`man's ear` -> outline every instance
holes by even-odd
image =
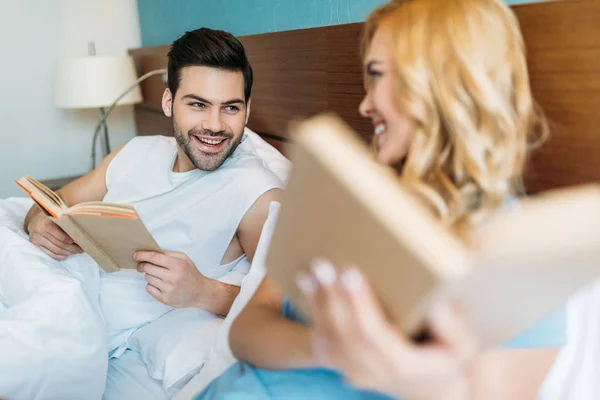
[[[251,109],[251,98],[249,98],[246,107],[246,116],[245,125],[249,124],[248,123],[249,118]]]
[[[164,114],[168,117],[172,117],[172,110],[173,98],[170,89],[166,88],[164,92],[162,98],[162,107]]]

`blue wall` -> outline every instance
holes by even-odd
[[[186,31],[205,26],[211,28],[227,30],[235,35],[243,35],[314,27],[363,21],[368,14],[378,5],[386,2],[386,0],[137,0],[141,27],[142,45],[147,46],[171,43]],[[531,2],[531,0],[506,0],[511,4]]]

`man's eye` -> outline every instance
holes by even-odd
[[[239,107],[235,106],[227,106],[223,109],[225,109],[225,111],[231,112],[235,112],[239,111]]]
[[[206,105],[204,103],[194,102],[196,103],[191,103],[190,105],[195,108],[202,108],[200,109],[206,108]]]

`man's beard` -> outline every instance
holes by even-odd
[[[215,132],[208,130],[191,130],[184,134],[175,121],[173,121],[174,129],[174,135],[178,144],[196,168],[205,171],[213,171],[219,168],[229,156],[231,156],[242,140],[243,132],[238,135],[237,140],[232,132],[221,131]],[[216,137],[227,138],[228,142],[226,147],[219,152],[214,154],[210,154],[203,152],[194,145],[192,136],[197,135],[212,137]]]

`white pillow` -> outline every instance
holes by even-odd
[[[257,134],[250,129],[246,127],[244,132],[255,149],[258,156],[263,159],[267,167],[280,178],[282,182],[286,182],[292,165],[293,164],[274,147],[268,143]]]
[[[140,354],[147,367],[150,376],[162,382],[162,386],[168,394],[172,394],[179,389],[201,370],[219,331],[223,318],[209,312],[195,308],[180,308],[172,310],[166,314],[136,331],[128,340],[128,347]]]
[[[233,322],[252,297],[266,274],[266,268],[265,264],[268,249],[272,238],[279,212],[280,204],[274,201],[270,205],[268,218],[264,225],[250,271],[243,280],[240,292],[233,304],[229,313],[219,328],[215,340],[215,344],[208,353],[208,357],[203,367],[197,375],[187,383],[173,399],[178,400],[189,400],[204,389],[209,383],[228,369],[236,360],[229,347],[229,331]]]

